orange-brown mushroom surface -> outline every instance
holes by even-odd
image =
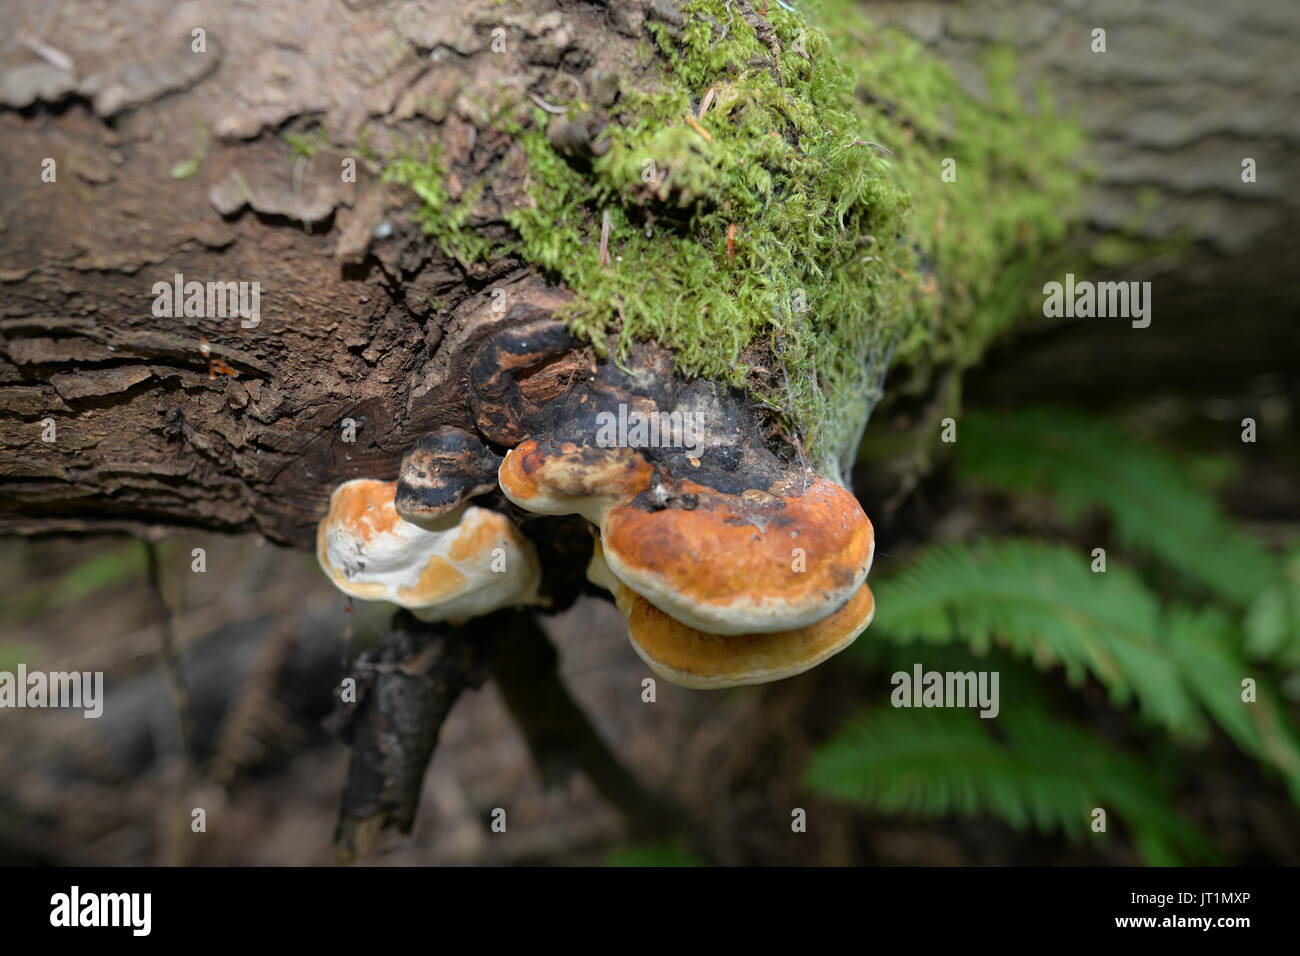
[[[809,625],[834,613],[858,592],[867,576],[874,552],[873,527],[854,496],[835,483],[813,476],[805,489],[790,481],[773,493],[754,490],[729,495],[690,481],[679,482],[670,492],[645,491],[612,507],[601,527],[605,557],[613,574],[661,610],[692,627],[719,635],[785,631]]]
[[[590,580],[610,590],[627,623],[629,640],[638,654],[657,675],[677,685],[695,689],[715,689],[774,681],[804,672],[849,646],[870,623],[874,613],[874,598],[867,583],[863,582],[851,599],[832,614],[804,627],[778,632],[722,635],[700,631],[661,611],[611,574],[598,547],[589,568]]]

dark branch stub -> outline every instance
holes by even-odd
[[[353,750],[334,839],[339,862],[350,862],[367,853],[385,828],[409,833],[414,821],[423,779],[447,715],[463,690],[480,686],[486,675],[484,645],[464,639],[448,626],[421,622],[406,610],[397,612],[383,647],[360,655],[351,675],[357,682],[356,704],[342,704],[331,719],[334,727]]]
[[[578,770],[587,775],[601,795],[624,815],[630,832],[637,837],[661,836],[684,829],[685,817],[679,809],[645,789],[619,761],[560,680],[556,651],[530,611],[501,610],[458,627],[422,622],[405,609],[396,614],[383,647],[361,654],[350,675],[358,682],[356,704],[341,704],[331,719],[332,727],[353,749],[335,837],[338,862],[350,863],[372,851],[384,830],[411,831],[425,774],[430,765],[442,725],[462,691],[479,687],[491,671],[509,711],[524,736],[544,783],[549,785]]]

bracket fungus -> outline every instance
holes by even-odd
[[[764,491],[751,488],[731,495],[692,481],[653,481],[649,488],[611,508],[602,525],[602,544],[612,572],[656,607],[689,626],[715,634],[774,633],[812,625],[848,602],[864,584],[875,551],[872,527],[853,494],[822,477],[814,477],[805,490],[796,479]]]
[[[338,588],[350,596],[366,600],[385,600],[406,608],[423,620],[461,621],[507,607],[539,603],[540,566],[532,543],[501,513],[462,502],[440,516],[417,524],[402,517],[395,506],[397,482],[355,478],[340,485],[331,496],[329,510],[317,529],[317,557],[324,571]]]
[[[819,476],[780,479],[765,490],[752,488],[730,493],[653,469],[635,450],[594,448],[530,439],[507,454],[498,475],[503,492],[520,507],[542,514],[580,513],[598,527],[606,561],[614,576],[659,609],[688,626],[713,634],[728,635],[783,632],[813,624],[835,612],[861,590],[875,552],[872,526],[851,492]]]
[[[502,490],[518,507],[540,514],[580,514],[595,526],[598,538],[588,573],[589,580],[611,592],[628,623],[630,640],[639,655],[663,678],[686,687],[712,688],[771,681],[803,672],[847,646],[870,622],[875,605],[865,580],[874,554],[874,531],[856,499],[845,488],[818,476],[785,476],[758,488],[724,491],[673,474],[629,448],[595,448],[568,442],[528,440],[506,454],[498,474]]]
[[[507,453],[497,474],[500,487],[509,499],[525,510],[538,514],[553,515],[579,514],[600,528],[611,509],[623,499],[635,495],[649,486],[653,472],[648,463],[633,450],[624,448],[599,448],[549,440],[529,439]]]
[[[629,639],[635,651],[658,676],[675,684],[692,689],[715,689],[775,681],[805,672],[850,645],[870,623],[875,611],[872,592],[864,581],[846,604],[816,622],[789,630],[758,633],[716,634],[696,629],[660,609],[614,576],[597,544],[587,574],[593,583],[610,591],[627,622]]]
[[[500,461],[478,438],[455,426],[445,426],[417,440],[402,460],[395,498],[395,510],[404,520],[421,525],[436,522],[471,498],[494,491],[497,487],[496,474]]]

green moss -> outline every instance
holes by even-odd
[[[605,133],[609,148],[589,164],[570,162],[549,143],[544,112],[512,129],[530,160],[531,202],[506,214],[519,239],[496,250],[472,230],[474,196],[451,201],[437,157],[401,157],[388,166],[389,179],[412,186],[424,202],[425,226],[447,252],[464,260],[509,251],[551,274],[576,294],[565,318],[575,333],[618,356],[635,340],[649,339],[674,349],[678,370],[738,385],[776,413],[820,467],[837,472],[855,446],[891,358],[908,362],[970,362],[1006,324],[1038,259],[1062,240],[1080,180],[1069,160],[1079,149],[1078,129],[1055,116],[1045,98],[1030,113],[1011,89],[1010,62],[1000,57],[990,64],[988,103],[975,102],[918,43],[869,26],[846,0],[830,0],[801,15],[772,5],[766,14],[780,51],[776,56],[726,0],[686,0],[686,27],[674,37],[664,23],[648,22],[663,78],[651,86],[624,92]],[[599,258],[602,220],[611,223],[608,265]],[[944,158],[956,160],[957,182],[942,182]]]
[[[297,135],[287,131],[281,133],[282,138],[290,147],[295,157],[312,158],[323,147],[328,146],[328,141],[323,128],[315,127],[309,134]]]
[[[382,177],[385,182],[399,183],[412,189],[422,202],[415,218],[425,232],[436,240],[444,254],[452,257],[464,264],[489,260],[495,252],[511,252],[509,248],[499,249],[470,226],[474,209],[484,189],[484,182],[475,182],[455,201],[446,186],[446,170],[436,149],[407,151],[392,158],[385,164]]]
[[[1013,85],[1015,63],[1010,51],[995,47],[985,62],[987,99],[978,102],[965,93],[950,72],[913,41],[895,34],[879,33],[857,58],[860,89],[876,104],[867,118],[895,148],[893,175],[913,195],[914,213],[909,227],[926,269],[936,276],[939,291],[926,304],[930,314],[921,316],[900,345],[898,360],[967,365],[978,359],[993,338],[1026,313],[1026,305],[1040,306],[1043,276],[1049,275],[1078,212],[1084,176],[1078,161],[1085,145],[1081,126],[1058,115],[1045,88],[1040,88],[1034,110],[1026,109]],[[956,181],[945,181],[941,173],[950,158]]]
[[[196,126],[195,146],[190,156],[174,165],[169,172],[173,179],[187,179],[196,175],[207,156],[209,147],[209,135],[206,125],[201,121],[197,121]]]

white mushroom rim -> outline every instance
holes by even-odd
[[[533,546],[504,514],[467,503],[438,519],[419,525],[405,520],[394,510],[395,482],[356,478],[339,486],[332,495],[329,512],[318,527],[317,558],[328,577],[344,593],[363,600],[386,601],[408,609],[421,619],[458,621],[484,615],[502,608],[539,603],[540,566]]]

